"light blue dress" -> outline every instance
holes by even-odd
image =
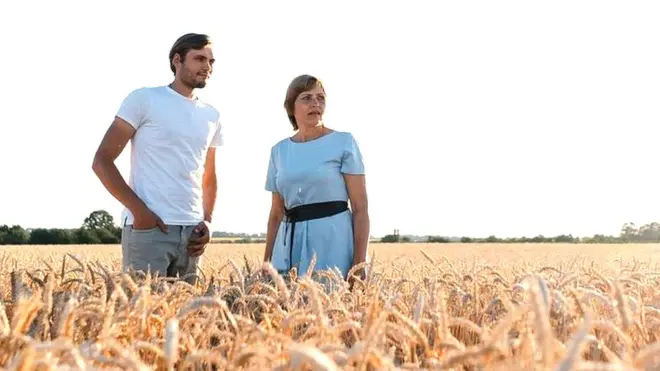
[[[277,192],[283,197],[285,208],[290,209],[298,205],[329,201],[348,201],[348,193],[343,174],[365,174],[365,168],[358,144],[350,132],[333,131],[321,137],[307,142],[295,142],[289,138],[282,140],[272,147],[268,169],[265,189],[271,192]],[[352,265],[354,244],[352,213],[350,209],[339,214],[319,219],[296,222],[291,266],[296,267],[299,275],[304,275],[315,252],[316,255],[315,271],[338,269],[345,280]],[[290,239],[291,227],[286,228],[286,216],[279,226],[273,249],[271,262],[276,270],[286,272],[289,268]]]

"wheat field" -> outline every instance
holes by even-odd
[[[371,244],[367,277],[352,288],[331,273],[310,279],[304,272],[284,278],[260,263],[263,244],[214,244],[207,249],[199,281],[194,286],[182,280],[121,273],[119,246],[12,246],[0,248],[2,267],[0,318],[0,366],[4,370],[195,370],[199,369],[350,370],[426,369],[457,370],[660,370],[660,298],[656,289],[660,281],[657,259],[660,245],[486,244]]]

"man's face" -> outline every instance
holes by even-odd
[[[178,70],[177,74],[181,81],[192,88],[204,88],[212,72],[215,60],[213,57],[212,46],[208,45],[200,50],[191,49],[188,52],[183,63],[176,63]]]

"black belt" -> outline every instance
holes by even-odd
[[[291,223],[291,229],[289,255],[289,269],[292,269],[292,257],[294,237],[295,227],[296,222],[300,222],[309,220],[318,219],[335,215],[348,210],[348,201],[330,201],[328,202],[324,202],[302,205],[289,209],[285,209],[285,215],[288,222],[285,227],[284,245],[286,246],[286,236],[288,228],[288,224]]]

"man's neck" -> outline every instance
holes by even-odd
[[[175,80],[168,86],[172,89],[183,96],[193,100],[194,96],[194,89],[181,82],[177,80]]]

